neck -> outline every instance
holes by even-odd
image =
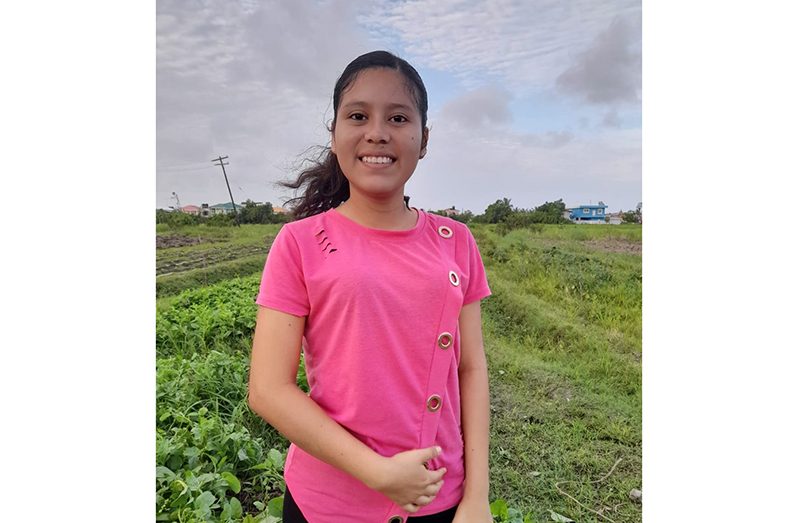
[[[406,230],[411,229],[415,226],[417,218],[417,212],[407,207],[402,196],[388,200],[378,200],[361,196],[356,193],[352,193],[349,198],[338,207],[337,211],[348,218],[364,226],[377,229],[390,230]]]

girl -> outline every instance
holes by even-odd
[[[287,186],[306,189],[293,208],[297,220],[284,226],[275,239],[268,256],[257,301],[259,308],[252,353],[249,392],[250,407],[291,441],[285,465],[284,523],[319,523],[492,522],[488,501],[488,378],[482,340],[479,300],[490,294],[481,257],[466,225],[410,207],[403,188],[428,148],[427,92],[416,70],[404,60],[381,50],[360,56],[346,67],[334,89],[330,148],[324,159]],[[310,395],[305,395],[296,385],[300,350],[304,350]]]

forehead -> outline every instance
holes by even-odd
[[[387,68],[371,68],[359,72],[353,82],[342,92],[341,101],[341,106],[358,103],[373,104],[396,104],[405,105],[418,111],[414,89],[406,77],[399,71]]]

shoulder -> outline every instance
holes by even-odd
[[[283,225],[279,232],[280,235],[289,236],[301,244],[303,238],[312,238],[317,234],[324,229],[324,213],[314,215],[290,222]]]
[[[459,240],[473,238],[473,235],[467,225],[463,223],[446,216],[442,216],[428,212],[426,214],[431,224],[437,229],[441,227],[448,227],[452,232],[454,237]]]
[[[287,230],[294,234],[301,233],[315,229],[323,223],[323,219],[324,213],[320,213],[308,217],[293,221],[284,224],[283,229]]]

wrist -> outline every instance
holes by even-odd
[[[489,498],[488,486],[485,484],[476,485],[472,483],[470,486],[466,480],[463,496],[463,501],[470,502],[488,502]]]
[[[381,488],[383,481],[386,476],[384,470],[387,459],[374,451],[368,459],[363,460],[363,465],[359,467],[357,476],[360,481],[373,490],[378,490]]]

